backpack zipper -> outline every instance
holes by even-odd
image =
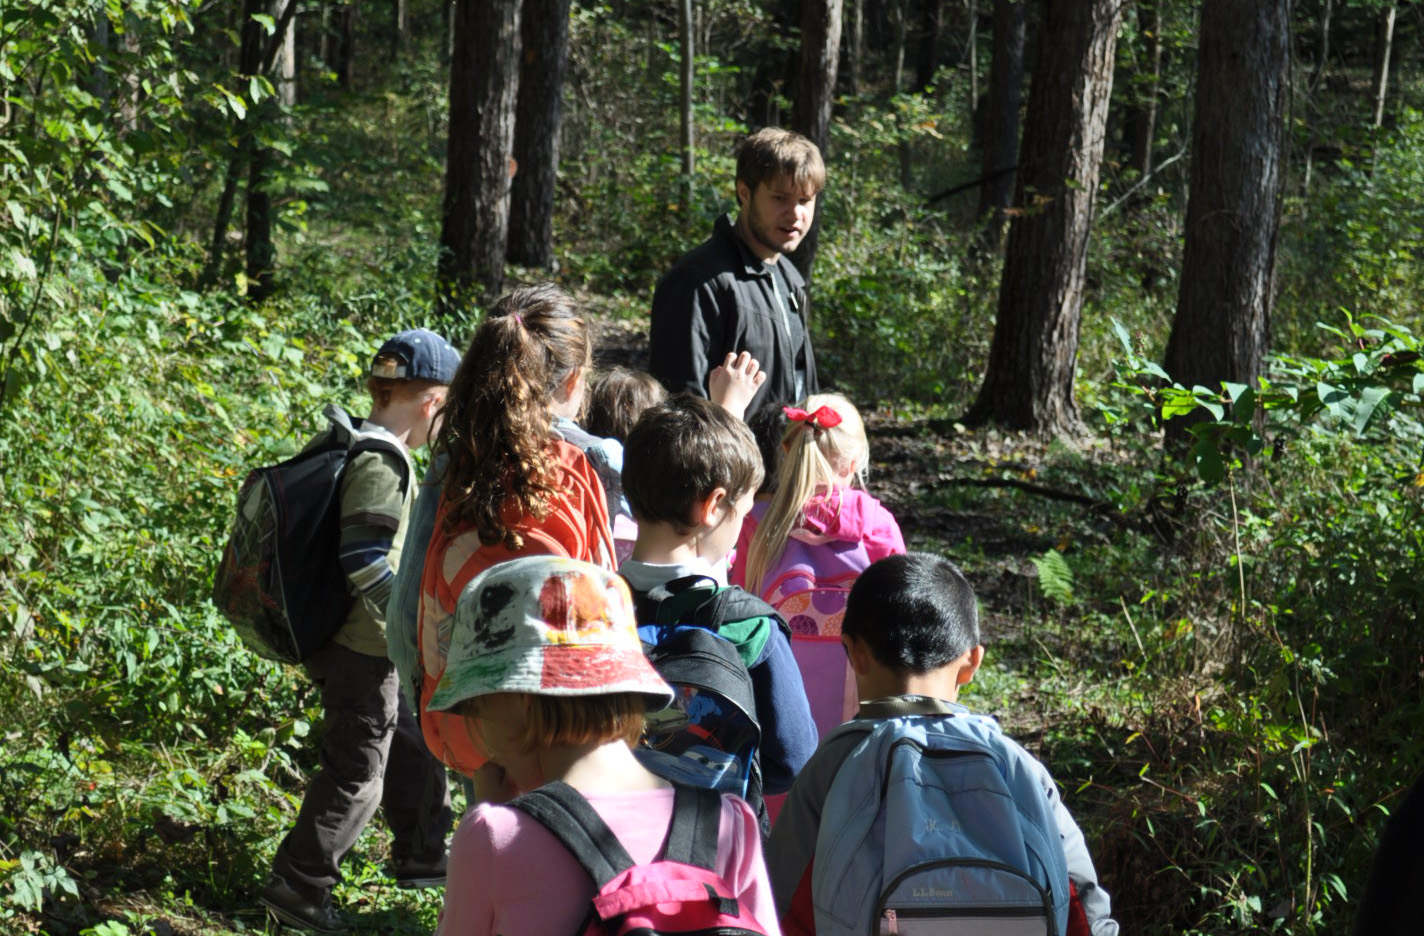
[[[883,889],[877,904],[876,919],[884,917],[888,910],[898,917],[966,916],[984,916],[1008,918],[1037,916],[1039,912],[1028,908],[1007,906],[966,908],[962,910],[935,910],[915,907],[890,909],[886,907],[886,902],[895,889],[909,876],[934,867],[979,867],[1006,872],[1023,879],[1039,893],[1043,902],[1042,912],[1051,925],[1055,919],[1051,888],[1045,888],[1026,874],[1007,864],[983,859],[966,859],[942,858],[921,862],[905,868]]]

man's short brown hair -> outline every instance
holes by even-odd
[[[819,195],[825,185],[826,173],[821,154],[816,144],[801,134],[778,127],[766,127],[752,134],[742,145],[738,153],[736,172],[736,181],[745,183],[753,194],[760,184],[782,176],[789,180],[800,190]]]
[[[636,521],[670,523],[682,536],[693,531],[693,508],[721,487],[732,502],[758,487],[764,472],[755,439],[745,424],[715,403],[687,394],[680,394],[646,411],[631,431],[624,446],[623,490]]]

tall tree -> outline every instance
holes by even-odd
[[[1289,98],[1290,0],[1206,0],[1202,3],[1184,254],[1177,310],[1163,365],[1183,385],[1217,386],[1222,380],[1252,385],[1259,374],[1267,342],[1273,294],[1274,265],[1280,218],[1286,109]]]
[[[268,186],[272,152],[258,141],[257,127],[275,118],[276,102],[267,99],[247,113],[237,152],[229,169],[209,266],[214,276],[221,261],[221,249],[232,204],[232,194],[244,160],[247,168],[246,210],[244,246],[248,299],[260,301],[272,292],[276,252],[272,239],[272,204]],[[269,75],[287,47],[296,8],[295,0],[244,0],[244,23],[241,35],[240,68],[243,76]],[[273,16],[276,25],[273,34],[269,37],[257,16]]]
[[[1148,175],[1152,168],[1153,142],[1155,138],[1160,88],[1163,45],[1161,39],[1162,17],[1161,0],[1139,0],[1136,6],[1137,26],[1142,57],[1133,77],[1132,104],[1125,122],[1130,146],[1130,164],[1140,177]]]
[[[563,111],[563,88],[567,65],[569,0],[525,0],[521,18],[522,53],[518,89],[513,149],[516,171],[511,184],[508,244],[508,260],[529,267],[549,268],[553,262],[553,224]]]
[[[828,152],[833,100],[837,74],[842,24],[842,0],[802,0],[802,41],[797,76],[793,128],[818,145],[824,157]],[[810,230],[790,259],[809,281],[816,251],[822,213],[818,210]]]
[[[933,81],[943,55],[944,11],[944,0],[923,0],[919,55],[917,60],[915,93],[923,93]]]
[[[992,54],[989,79],[987,127],[982,155],[982,172],[985,182],[980,188],[979,213],[985,224],[982,236],[983,246],[992,252],[998,249],[1006,219],[1006,210],[1011,206],[1014,192],[1014,169],[1018,156],[1020,113],[1024,75],[1024,57],[1028,1],[1024,0],[994,0],[992,15]]]
[[[680,0],[680,138],[682,154],[682,172],[685,188],[685,213],[689,218],[692,213],[695,165],[694,82],[695,48],[694,34],[695,28],[693,0]]]
[[[1088,242],[1103,147],[1117,36],[1124,9],[1123,0],[1047,0],[1032,79],[1014,203],[1018,213],[1010,225],[994,335],[985,380],[966,420],[1045,432],[1076,431],[1081,424],[1073,395]]]
[[[511,166],[519,73],[521,0],[456,0],[455,40],[451,65],[449,101],[450,112],[440,257],[437,272],[440,305],[447,311],[469,298],[494,299],[502,286],[508,231]]]
[[[1397,3],[1391,2],[1379,11],[1376,33],[1376,44],[1372,85],[1373,107],[1372,127],[1379,128],[1383,123],[1388,87],[1388,80],[1394,37],[1397,8]]]

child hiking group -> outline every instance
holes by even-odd
[[[803,236],[825,173],[814,147],[794,134],[761,132],[749,140],[738,169],[739,221],[727,231],[758,264],[746,276],[768,276],[774,319],[763,332],[716,307],[715,292],[702,290],[690,334],[703,345],[690,386],[623,370],[595,378],[589,326],[574,300],[553,285],[520,288],[499,299],[460,355],[431,331],[404,332],[383,344],[370,365],[371,415],[358,421],[341,414],[293,463],[323,455],[326,508],[327,546],[287,547],[296,471],[248,482],[214,596],[252,647],[307,668],[327,710],[321,762],[258,899],[279,924],[327,934],[349,925],[331,899],[341,861],[380,804],[393,833],[391,875],[404,887],[445,886],[439,934],[716,933],[1115,934],[1118,930],[1083,838],[1045,767],[986,718],[957,702],[985,656],[972,588],[948,559],[907,551],[897,520],[863,488],[870,454],[862,419],[847,397],[817,393],[798,281],[779,271],[781,251]],[[327,547],[355,602],[328,600],[320,614],[298,598]],[[451,820],[444,767],[468,778],[470,807],[445,846]],[[431,442],[427,476],[413,484],[408,452]],[[654,355],[668,344],[670,323],[655,311]],[[311,621],[338,617],[336,634],[311,636]],[[753,336],[722,347],[723,331]]]

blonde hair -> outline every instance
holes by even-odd
[[[808,500],[819,491],[830,489],[839,477],[853,472],[853,483],[863,487],[865,467],[868,459],[868,444],[862,419],[853,404],[841,394],[818,394],[808,398],[802,407],[811,414],[824,405],[835,411],[843,420],[833,428],[820,428],[807,421],[789,421],[782,436],[782,444],[787,450],[778,474],[777,486],[765,515],[761,518],[748,550],[746,569],[746,587],[751,593],[760,594],[766,574],[779,557]]]
[[[524,731],[514,742],[520,754],[560,746],[572,746],[621,740],[633,748],[643,736],[647,703],[644,696],[634,693],[618,693],[594,695],[560,696],[530,693],[531,702]],[[468,719],[478,718],[485,696],[478,696],[459,703],[456,710]]]

